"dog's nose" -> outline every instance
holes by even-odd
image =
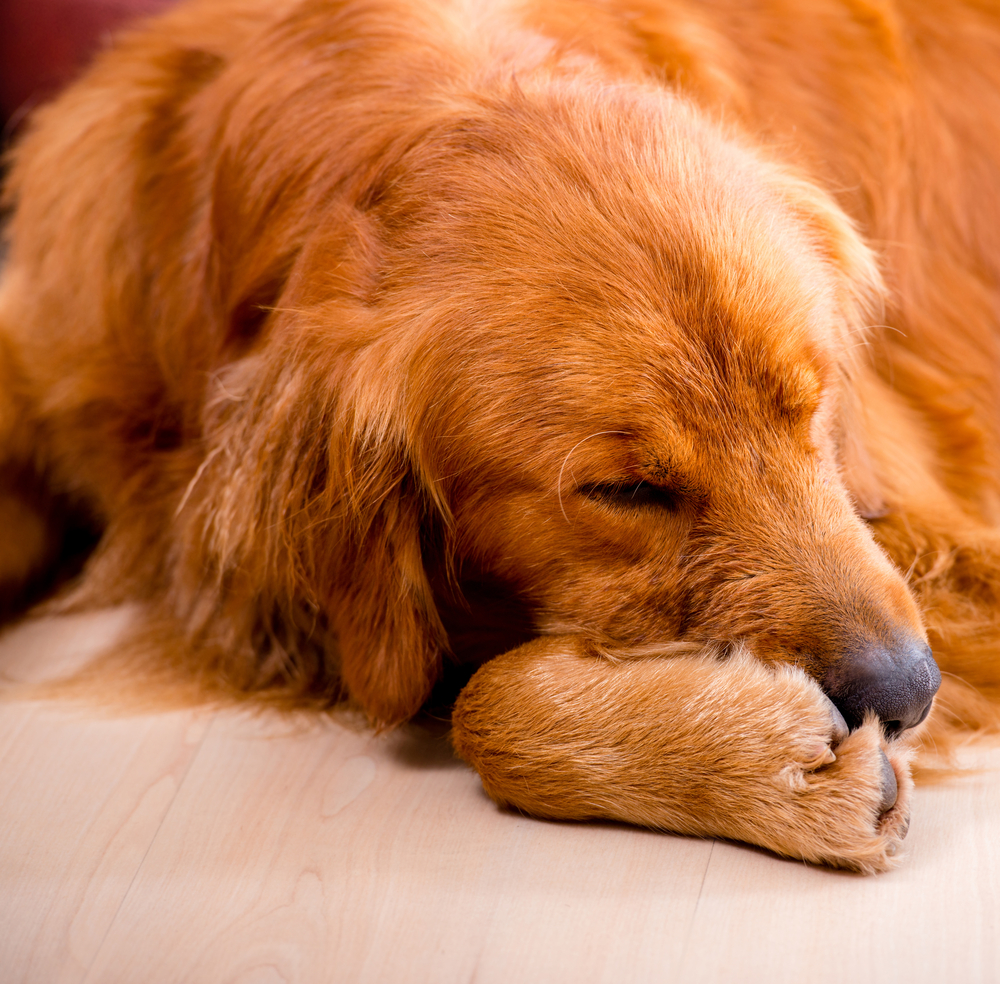
[[[860,725],[866,713],[873,712],[879,717],[887,734],[894,735],[919,724],[927,717],[942,677],[928,645],[920,639],[906,638],[897,644],[869,643],[851,650],[824,678],[823,687],[852,729]]]

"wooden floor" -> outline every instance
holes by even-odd
[[[813,984],[1000,982],[1000,770],[918,791],[906,865],[891,874],[867,878],[809,867],[739,845],[661,835],[616,825],[543,823],[500,811],[485,797],[474,774],[453,758],[443,737],[418,728],[381,736],[329,720],[290,721],[225,712],[196,711],[117,718],[45,704],[0,703],[0,981],[213,984],[289,982],[504,982],[809,982]],[[9,674],[52,668],[112,635],[120,613],[22,625],[0,640],[0,666]],[[978,751],[976,761],[999,768],[1000,753]]]

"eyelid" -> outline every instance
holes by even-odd
[[[652,484],[644,480],[624,479],[619,481],[586,483],[578,488],[578,492],[590,499],[601,502],[613,508],[641,508],[645,507],[665,509],[671,511],[677,510],[681,503],[682,495],[676,491]]]

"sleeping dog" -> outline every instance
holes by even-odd
[[[62,608],[138,602],[143,616],[98,677],[127,665],[193,684],[199,694],[322,708],[349,699],[382,728],[412,718],[447,671],[475,671],[455,702],[453,742],[497,801],[546,818],[609,817],[674,831],[747,840],[789,856],[872,872],[896,864],[909,820],[911,730],[927,718],[945,670],[950,674],[926,730],[990,724],[998,682],[1000,263],[1000,15],[975,4],[888,3],[539,0],[190,0],[105,51],[80,82],[37,113],[14,151],[7,189],[10,249],[0,292],[0,579],[9,612],[23,606],[59,561],[69,516],[84,517],[100,537],[80,576],[59,595]]]

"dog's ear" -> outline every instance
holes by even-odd
[[[870,386],[872,370],[866,358],[869,334],[873,326],[881,324],[885,316],[887,293],[875,255],[862,238],[852,221],[824,191],[798,176],[784,172],[780,184],[780,192],[790,204],[831,273],[835,287],[835,342],[839,347],[840,389],[838,415],[838,446],[842,478],[850,493],[858,513],[867,520],[884,516],[887,508],[883,491],[866,443],[867,435],[859,392]]]
[[[215,388],[205,407],[209,454],[181,504],[197,529],[192,579],[203,594],[204,569],[218,569],[218,603],[191,602],[223,622],[230,611],[243,645],[230,641],[226,648],[259,660],[262,651],[280,653],[280,671],[271,685],[294,701],[322,699],[336,683],[380,725],[389,726],[411,717],[425,701],[438,676],[446,641],[423,560],[428,543],[447,526],[446,506],[435,498],[427,467],[409,436],[416,431],[407,421],[407,393],[413,390],[406,345],[382,325],[371,287],[379,264],[380,235],[372,220],[347,206],[326,212],[324,225],[297,254],[261,338],[214,374]],[[248,608],[256,612],[254,624],[241,623]]]
[[[814,249],[825,262],[833,277],[836,295],[833,299],[839,316],[843,360],[850,364],[854,353],[863,350],[866,334],[872,325],[881,323],[885,315],[887,291],[874,252],[865,242],[851,219],[828,194],[810,181],[781,167],[778,171],[777,190],[793,210]]]
[[[449,525],[449,515],[416,441],[411,405],[418,387],[408,365],[410,354],[406,342],[380,323],[379,305],[373,300],[382,253],[382,233],[375,218],[354,208],[343,208],[336,217],[336,237],[311,241],[288,288],[292,307],[309,312],[302,319],[309,323],[308,371],[314,378],[314,395],[308,405],[326,407],[318,424],[324,434],[326,459],[322,472],[311,479],[315,488],[305,515],[308,527],[294,533],[301,549],[325,557],[318,566],[312,563],[325,610],[336,635],[341,681],[348,694],[382,727],[398,723],[418,712],[439,676],[446,639],[425,568],[425,553]],[[316,538],[333,534],[329,543],[319,544]]]
[[[251,662],[226,672],[252,689],[267,687],[293,702],[326,700],[337,691],[352,698],[378,726],[393,726],[417,713],[438,677],[446,640],[425,566],[425,554],[444,542],[449,519],[408,440],[402,400],[406,372],[376,340],[367,346],[357,340],[372,316],[349,305],[327,305],[318,323],[305,326],[297,340],[285,324],[276,324],[272,344],[234,364],[220,377],[220,396],[208,408],[212,448],[179,508],[190,514],[194,535],[187,563],[193,593],[187,608],[210,619],[204,630],[225,640],[225,650]],[[257,664],[269,654],[281,664],[266,680]]]
[[[405,412],[395,402],[390,379],[401,371],[399,366],[358,365],[354,367],[362,392],[356,391],[331,441],[330,462],[331,481],[337,483],[336,504],[331,503],[341,537],[340,554],[335,563],[331,617],[337,634],[342,682],[350,695],[380,725],[391,725],[411,717],[426,700],[439,675],[447,638],[436,607],[426,568],[428,553],[434,553],[449,524],[445,505],[435,499],[430,483],[405,432]]]

